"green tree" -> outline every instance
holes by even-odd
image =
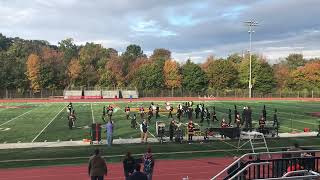
[[[262,61],[257,72],[254,87],[253,85],[253,90],[255,90],[264,94],[271,93],[274,88],[275,90],[276,84],[275,78],[274,76],[274,72],[271,66],[266,62]]]
[[[240,87],[244,88],[248,87],[249,79],[250,69],[249,71],[250,63],[249,58],[247,55],[244,60],[240,63],[239,68],[239,73]],[[252,55],[252,83],[253,87],[256,81],[258,71],[260,68],[260,66],[261,60],[257,58],[259,57],[255,55]]]
[[[206,90],[208,86],[208,83],[207,78],[204,71],[201,69],[199,65],[195,64],[189,60],[187,60],[186,65],[185,63],[182,67],[182,87],[187,90],[195,92],[202,92]]]
[[[238,83],[238,71],[233,62],[221,59],[220,60],[216,60],[209,64],[208,68],[206,73],[209,81],[209,87],[213,89],[219,89],[217,90],[233,88],[237,87]]]
[[[291,71],[292,70],[297,69],[297,68],[305,65],[306,61],[306,60],[303,59],[303,55],[301,54],[289,54],[285,61]]]
[[[126,51],[122,54],[123,68],[123,72],[125,76],[128,74],[129,70],[129,66],[135,61],[139,58],[145,56],[143,53],[143,51],[140,46],[134,44],[130,44],[132,45],[127,46]]]
[[[235,64],[239,64],[243,61],[243,57],[236,53],[232,54],[227,57],[227,60],[233,62]]]
[[[74,40],[72,38],[68,38],[66,39],[59,42],[58,41],[58,45],[59,51],[63,52],[64,56],[64,61],[65,65],[69,64],[72,58],[77,58],[78,56],[78,48],[76,44],[74,44]]]
[[[162,69],[160,69],[158,65],[154,63],[150,63],[152,64],[145,64],[141,65],[137,72],[136,71],[135,76],[133,80],[132,81],[133,86],[137,87],[139,90],[150,89],[155,89],[162,88],[163,86],[163,78]]]

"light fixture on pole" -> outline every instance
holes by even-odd
[[[252,55],[251,51],[252,45],[251,46],[252,42],[251,44],[252,38],[252,34],[254,33],[253,28],[254,26],[258,26],[258,22],[251,20],[249,21],[244,21],[245,25],[249,27],[248,34],[249,32],[249,42],[250,40],[249,49],[249,59],[250,63],[249,68],[249,98],[253,97],[252,96]]]

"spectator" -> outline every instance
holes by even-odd
[[[141,166],[140,164],[136,164],[135,168],[135,172],[129,177],[129,180],[148,180],[147,175],[141,172],[140,173]]]
[[[107,175],[107,166],[105,160],[100,156],[100,152],[99,149],[97,149],[94,151],[94,155],[90,157],[88,165],[88,173],[91,178],[91,180],[102,180],[104,179],[104,175]]]
[[[112,120],[109,120],[107,124],[106,125],[106,134],[107,142],[108,146],[111,146],[113,138],[113,132],[114,126]]]
[[[148,180],[152,180],[152,177],[154,165],[154,160],[151,152],[151,148],[150,147],[146,150],[148,151],[143,155],[144,169],[144,173],[147,175],[148,179]]]
[[[123,161],[123,165],[125,177],[126,180],[129,180],[130,175],[134,173],[133,172],[135,167],[135,161],[133,157],[132,157],[130,152],[127,152],[125,159]]]

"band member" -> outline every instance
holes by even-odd
[[[223,128],[227,128],[228,126],[228,125],[225,120],[224,118],[223,118],[220,125],[222,129]],[[222,131],[221,136],[221,138],[225,138],[226,137]]]
[[[247,107],[244,107],[242,113],[242,117],[241,115],[242,121],[241,123],[243,126],[244,122],[247,124]],[[246,128],[247,128],[247,127],[246,126]]]
[[[147,138],[148,129],[149,125],[148,127],[147,119],[146,121],[145,118],[140,126],[141,136],[141,143],[147,143],[147,140],[148,136]]]
[[[114,110],[112,106],[110,105],[109,104],[107,111],[108,117],[109,115],[109,120],[111,121],[113,113],[113,109]]]
[[[152,122],[151,121],[151,117],[152,119],[153,114],[152,110],[149,109],[148,116],[148,123]]]
[[[161,116],[159,116],[159,109],[160,111],[159,106],[157,103],[156,110],[156,119]]]
[[[177,117],[180,123],[182,114],[182,109],[177,109]]]
[[[139,111],[141,119],[145,118],[144,117],[144,113],[145,114],[143,106],[140,106]]]
[[[214,123],[214,120],[219,121],[217,118],[216,111],[215,110],[215,106],[213,106],[213,113],[212,120]]]
[[[73,107],[72,103],[70,102],[67,106],[67,111],[70,115],[72,113]]]
[[[125,109],[126,117],[127,121],[129,119],[130,113],[130,107],[128,105]]]
[[[205,114],[205,109],[203,109],[201,110],[200,119],[201,117],[200,123],[203,123],[204,119],[206,112]]]
[[[132,128],[136,129],[136,125],[137,123],[136,118],[136,114],[133,114],[133,117],[130,117],[131,121],[131,128]]]
[[[206,110],[206,116],[205,114],[208,125],[210,124],[210,117],[211,119],[210,115],[211,116],[209,111],[207,107]]]
[[[189,144],[192,140],[192,138],[194,134],[194,124],[191,119],[188,124],[188,138]]]
[[[193,109],[192,107],[189,107],[187,111],[188,117],[188,119],[192,119]]]
[[[232,113],[230,107],[229,109],[228,115],[229,123],[228,124],[230,125],[232,121]]]
[[[103,122],[105,122],[106,110],[105,106],[103,106],[102,117]]]
[[[236,116],[235,123],[238,128],[241,126],[241,120],[239,112]]]
[[[234,105],[234,123],[236,123],[237,113],[238,115],[237,107],[238,106]]]
[[[193,102],[191,101],[188,102],[188,107],[192,107],[193,106]]]
[[[169,111],[168,118],[173,118],[172,114],[173,108],[173,106],[171,104]]]
[[[169,131],[170,141],[173,141],[174,133],[175,132],[177,127],[175,123],[175,120],[172,120],[169,127]]]
[[[260,129],[264,129],[266,122],[265,124],[265,120],[263,116],[264,115],[262,115],[259,120],[259,123]]]
[[[201,113],[200,108],[198,103],[195,109],[196,119],[198,119],[198,118],[200,111]]]
[[[263,117],[266,121],[267,117],[266,118],[267,115],[266,108],[265,104],[263,107],[262,114]]]
[[[278,137],[278,135],[279,125],[277,117],[277,109],[274,110],[273,122],[273,126],[275,129]]]
[[[68,123],[69,129],[73,129],[71,128],[75,127],[76,116],[75,115],[75,111],[73,110],[68,116]]]
[[[245,126],[247,130],[248,128],[251,133],[252,129],[252,111],[250,107],[247,107],[246,116],[246,125]]]

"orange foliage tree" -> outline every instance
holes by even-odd
[[[31,88],[33,92],[38,92],[40,88],[40,60],[39,56],[38,56],[34,54],[30,54],[28,58],[26,63],[27,67],[27,71],[26,74],[31,84],[30,85]]]
[[[172,89],[172,93],[173,93],[173,89],[181,87],[181,75],[179,71],[179,66],[177,62],[172,60],[166,60],[163,68],[164,78],[164,80],[166,87]]]
[[[71,83],[75,83],[76,79],[78,79],[80,75],[81,71],[80,61],[78,59],[74,58],[70,61],[68,68],[68,76],[70,79]]]

